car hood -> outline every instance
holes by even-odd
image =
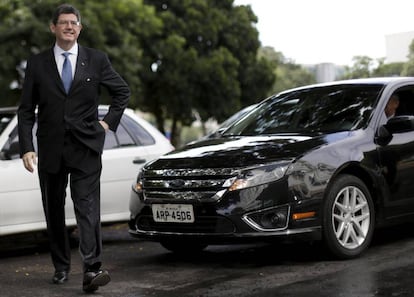
[[[293,160],[312,150],[324,145],[349,137],[349,132],[338,132],[338,133],[313,136],[303,135],[283,135],[239,137],[207,139],[192,143],[165,155],[147,165],[147,169],[202,168],[215,168],[242,167],[254,165],[260,163],[266,163],[279,160]]]

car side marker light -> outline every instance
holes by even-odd
[[[296,213],[292,214],[292,219],[294,220],[298,220],[310,218],[315,217],[316,213],[317,212],[311,211],[313,212]]]

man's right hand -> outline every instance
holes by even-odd
[[[36,157],[36,153],[34,152],[28,152],[24,154],[22,158],[24,166],[29,172],[33,172],[34,170],[34,168],[37,163]]]

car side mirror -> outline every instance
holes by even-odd
[[[384,146],[391,142],[391,141],[393,137],[392,135],[386,127],[386,125],[381,125],[383,126],[380,126],[375,137],[375,143],[376,143],[381,146]]]
[[[375,138],[375,142],[380,145],[383,146],[387,145],[393,138],[393,134],[400,133],[410,132],[414,131],[414,116],[397,116],[388,120],[388,122],[384,125],[380,126],[378,130]]]
[[[391,118],[385,125],[386,128],[391,134],[409,132],[414,131],[414,116],[398,116]]]

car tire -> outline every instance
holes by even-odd
[[[166,249],[172,252],[179,254],[192,254],[200,252],[206,248],[209,245],[190,240],[164,240],[159,243]]]
[[[365,184],[357,177],[350,175],[339,175],[333,182],[329,188],[326,195],[323,206],[323,237],[325,244],[328,249],[336,258],[343,259],[349,259],[357,257],[367,249],[372,239],[375,223],[375,212],[373,202],[369,191]]]

